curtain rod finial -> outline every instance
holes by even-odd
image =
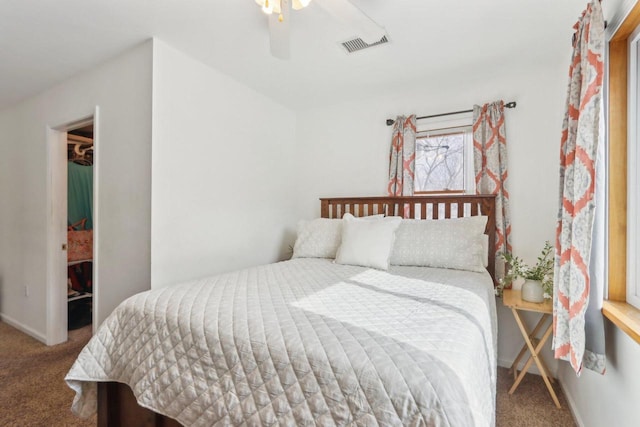
[[[389,126],[393,125],[396,122],[392,119],[387,119],[386,121],[386,125]]]
[[[515,101],[511,101],[513,102],[509,102],[505,104],[505,107],[508,108],[515,108],[517,104],[516,103]]]

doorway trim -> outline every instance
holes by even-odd
[[[97,279],[98,254],[97,245],[99,236],[97,224],[99,224],[98,213],[99,131],[99,108],[97,105],[92,112],[82,115],[79,119],[66,122],[59,125],[47,127],[47,172],[48,176],[47,185],[47,246],[46,321],[46,345],[53,345],[68,341],[68,323],[67,278],[67,252],[61,246],[67,244],[66,236],[67,230],[67,163],[66,148],[68,131],[93,123],[94,133],[93,143],[94,151],[93,180],[93,219],[94,223],[93,242],[93,251],[92,314],[92,328],[95,333],[97,315],[96,311],[99,285]]]

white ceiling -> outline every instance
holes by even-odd
[[[357,35],[336,21],[313,2],[304,10],[293,12],[291,18],[291,60],[283,61],[270,57],[266,17],[252,0],[0,0],[0,108],[5,107],[97,64],[151,37],[155,37],[257,90],[289,107],[308,107],[340,97],[358,96],[397,85],[399,80],[414,81],[437,78],[445,73],[492,64],[529,64],[554,61],[569,62],[571,29],[588,0],[350,0],[387,30],[391,43],[348,55],[336,44]],[[605,1],[605,11],[614,10],[622,0]]]

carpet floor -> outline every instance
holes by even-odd
[[[86,420],[77,418],[69,411],[74,394],[64,381],[64,377],[78,354],[91,336],[91,326],[69,332],[69,341],[59,345],[48,347],[5,323],[0,322],[0,426],[79,426],[96,426],[96,416]],[[555,389],[562,405],[561,409],[556,408],[551,399],[541,377],[536,375],[526,375],[519,387],[513,395],[507,394],[513,380],[506,368],[498,368],[496,420],[496,427],[571,427],[575,425],[563,394],[556,382]]]
[[[557,382],[552,385],[561,405],[561,409],[555,406],[541,376],[527,373],[513,395],[509,395],[508,391],[513,383],[513,376],[509,374],[508,369],[498,367],[496,410],[496,427],[572,427],[576,426],[564,395]]]
[[[0,324],[0,426],[30,426],[95,426],[97,422],[96,417],[86,420],[75,417],[69,409],[75,393],[64,383],[64,378],[80,351],[91,337],[91,326],[69,332],[68,342],[53,346],[47,346],[1,321]]]

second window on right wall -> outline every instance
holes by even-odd
[[[627,273],[626,300],[630,304],[640,309],[640,263],[635,262],[640,254],[640,239],[638,235],[640,228],[640,198],[638,194],[640,190],[640,174],[637,167],[640,157],[640,151],[638,147],[640,137],[638,113],[640,112],[640,26],[630,35],[628,47],[629,57],[628,108],[627,173],[627,201],[628,205],[627,218]]]

